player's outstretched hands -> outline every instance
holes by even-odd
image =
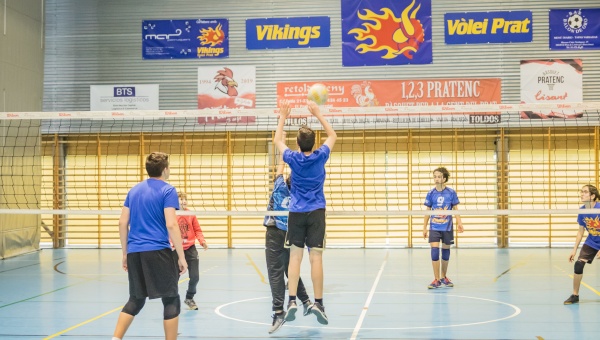
[[[309,111],[313,116],[317,116],[321,113],[320,110],[319,106],[316,103],[312,101],[308,101],[308,105],[307,106]]]
[[[280,112],[280,116],[282,119],[286,119],[290,114],[291,111],[290,106],[288,101],[282,101],[281,103]]]

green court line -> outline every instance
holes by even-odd
[[[267,284],[267,283],[264,276],[261,272],[260,270],[251,258],[249,254],[246,254],[247,257],[250,262],[250,265],[252,265],[258,274],[260,278],[262,283]]]
[[[28,298],[14,302],[8,304],[2,305],[0,305],[0,308],[2,308],[13,305],[19,303],[34,299],[38,297],[50,294],[73,286],[78,285],[85,282],[80,282],[78,283],[77,283],[60,288],[44,293]]]

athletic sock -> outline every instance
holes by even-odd
[[[296,296],[294,296],[290,295],[289,297],[289,301],[295,301],[296,300]]]
[[[322,307],[323,305],[323,299],[322,298],[320,299],[316,299],[315,297],[315,302],[318,302]]]

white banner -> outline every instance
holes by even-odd
[[[521,61],[520,75],[521,93],[521,103],[574,103],[583,101],[582,63],[581,59],[555,59],[553,60],[527,60]],[[571,118],[580,118],[584,115],[581,110],[563,110],[559,111],[550,109],[527,111],[521,111],[521,118],[526,119]]]
[[[90,111],[107,111],[130,110],[159,110],[159,85],[152,84],[150,85],[90,85]]]
[[[256,102],[256,72],[254,66],[230,66],[226,67],[216,66],[204,66],[198,68],[198,109],[250,109],[255,108]]]

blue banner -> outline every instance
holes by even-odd
[[[550,30],[549,39],[549,46],[551,50],[584,49],[600,49],[600,8],[592,9],[551,9],[549,13],[549,26]]]
[[[495,43],[509,43],[532,42],[533,38],[532,17],[532,11],[498,11],[496,12],[474,12],[452,13],[445,13],[444,17],[445,35],[445,40],[446,44],[472,44]]]
[[[271,18],[251,19],[246,20],[246,49],[271,49],[294,48],[323,47],[330,47],[330,18],[325,16],[320,17]]]
[[[342,0],[342,66],[366,66],[389,65],[422,64],[432,63],[432,51],[431,0]]]
[[[143,59],[178,59],[201,58],[225,58],[229,56],[229,31],[227,19],[190,19],[188,20],[144,20],[142,23],[142,55]]]

